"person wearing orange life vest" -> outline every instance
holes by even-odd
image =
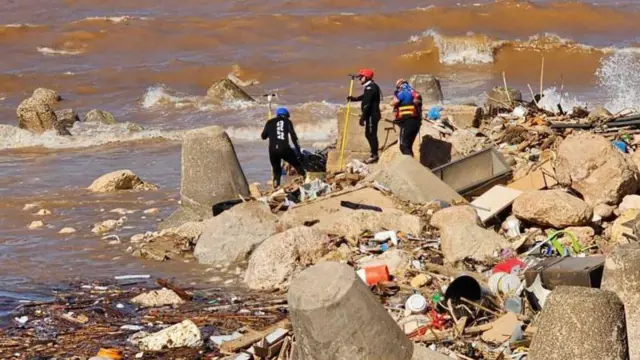
[[[395,117],[394,123],[400,127],[399,145],[401,153],[405,155],[414,155],[412,150],[413,144],[420,130],[422,117],[422,96],[410,86],[407,81],[403,79],[399,79],[396,83],[396,88],[392,102],[392,106],[394,107]]]

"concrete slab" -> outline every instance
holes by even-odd
[[[512,189],[503,186],[497,185],[481,196],[477,198],[471,203],[475,208],[482,223],[485,223],[512,204],[515,199],[522,193],[520,190]]]

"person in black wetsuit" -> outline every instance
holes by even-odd
[[[268,120],[261,135],[262,140],[269,139],[269,156],[273,173],[273,187],[276,188],[280,186],[282,171],[281,161],[284,160],[296,169],[298,175],[305,176],[305,171],[298,159],[301,154],[300,147],[297,136],[290,118],[290,114],[286,108],[278,108],[276,111],[276,117]],[[290,147],[289,140],[290,136],[296,151]]]
[[[364,161],[369,164],[378,162],[378,151],[379,147],[378,136],[378,124],[381,118],[380,103],[382,97],[380,88],[373,80],[374,72],[369,69],[361,69],[358,76],[364,88],[363,94],[357,97],[350,96],[346,99],[349,101],[361,101],[362,115],[360,121],[360,125],[365,127],[365,135],[369,143],[370,149],[370,158]]]

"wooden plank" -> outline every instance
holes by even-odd
[[[262,339],[279,328],[287,329],[291,329],[292,325],[288,319],[285,319],[268,328],[264,330],[250,333],[246,334],[241,338],[232,341],[224,342],[220,348],[222,352],[228,354],[232,354],[249,347]]]

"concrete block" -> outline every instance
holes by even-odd
[[[569,287],[561,286],[551,293],[539,318],[538,329],[532,340],[529,355],[529,360],[565,360],[569,359],[592,360],[629,360],[628,350],[624,306],[618,295],[610,291],[580,287]]]
[[[413,344],[366,286],[356,275],[353,269],[347,265],[331,262],[323,262],[306,270],[293,280],[288,293],[289,309],[298,347],[298,360],[412,360]]]
[[[464,201],[462,197],[448,185],[443,182],[428,169],[420,164],[417,160],[408,156],[400,156],[395,159],[386,167],[371,175],[364,180],[369,181],[377,181],[384,186],[390,189],[395,195],[404,200],[411,201],[418,203],[425,203],[436,200],[451,202],[455,201],[459,202]]]
[[[627,336],[629,343],[629,354],[631,360],[640,360],[640,247],[638,244],[620,245],[606,258],[605,262],[602,285],[603,289],[615,292],[620,298],[624,304],[626,317],[627,331]]]
[[[182,151],[181,208],[173,214],[162,224],[161,228],[176,227],[187,221],[196,221],[212,217],[212,206],[219,202],[235,199],[240,195],[246,197],[250,195],[248,183],[236,155],[234,147],[229,137],[221,127],[214,126],[192,130],[187,133],[183,142]]]
[[[424,105],[429,105],[438,104],[442,103],[444,97],[439,79],[432,75],[426,74],[413,74],[408,80],[411,86],[422,95]]]

